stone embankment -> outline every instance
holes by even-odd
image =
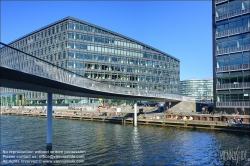
[[[164,112],[159,113],[157,107],[139,107],[138,110],[143,109],[143,112],[138,113],[137,124],[164,126],[178,127],[194,129],[203,129],[218,130],[234,132],[250,132],[250,115],[231,115],[227,114],[223,115],[197,114],[197,113],[167,114]],[[54,109],[53,114],[53,118],[63,119],[82,120],[97,121],[117,123],[128,124],[133,124],[133,108],[130,106],[125,106],[121,108],[121,112],[119,112],[117,108],[97,108],[92,110],[78,109],[77,108],[63,109],[58,110]],[[46,118],[46,110],[43,108],[35,108],[31,109],[23,108],[11,109],[1,108],[1,115],[29,116],[34,117],[41,117]]]

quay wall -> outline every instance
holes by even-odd
[[[162,116],[159,114],[150,118],[146,118],[138,114],[137,124],[142,125],[152,125],[159,126],[174,127],[178,127],[196,129],[217,130],[233,132],[241,132],[250,133],[250,120],[249,122],[250,116],[248,115],[242,115],[237,117],[243,120],[243,124],[229,123],[226,122],[231,118],[233,118],[236,116],[230,115],[225,115],[221,116],[217,115],[201,114],[187,115],[188,119],[191,115],[195,120],[173,120],[172,118],[177,115],[179,117],[183,116],[185,115],[169,114],[162,114]],[[126,124],[133,124],[133,120],[132,116],[126,116],[126,112],[118,115],[114,114],[102,115],[99,113],[81,114],[83,115],[75,114],[53,114],[53,118],[58,119],[82,120],[91,121],[95,121],[115,123]],[[1,112],[1,116],[4,115],[23,116],[36,117],[45,118],[48,116],[43,113],[27,113],[5,112]]]

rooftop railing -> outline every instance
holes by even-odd
[[[196,99],[175,94],[171,94],[164,92],[156,90],[137,89],[111,85],[103,83],[87,78],[83,76],[44,60],[29,54],[0,42],[2,46],[0,50],[0,58],[2,67],[9,68],[17,71],[26,73],[34,75],[38,77],[42,77],[48,79],[59,82],[95,91],[99,91],[109,93],[125,95],[129,95],[148,98],[170,99],[174,100],[185,101],[193,101]]]
[[[250,49],[250,44],[246,45],[244,45],[237,47],[233,47],[220,49],[216,51],[216,55],[218,55],[230,53],[240,52],[245,51],[249,51]]]
[[[247,9],[241,9],[233,11],[229,13],[224,14],[215,18],[216,21],[224,20],[225,19],[238,16],[249,13],[250,12],[250,8],[245,8]]]
[[[216,107],[233,107],[231,108],[238,107],[249,107],[250,105],[249,101],[237,101],[235,102],[216,102]]]
[[[236,82],[234,83],[222,84],[216,85],[216,88],[217,90],[222,89],[246,89],[250,88],[250,83],[248,82],[240,83]]]
[[[249,70],[250,68],[250,64],[240,64],[238,65],[223,66],[216,69],[217,72],[226,72],[230,71],[245,70]]]
[[[220,38],[232,35],[241,34],[242,33],[249,32],[250,31],[250,27],[240,27],[236,28],[228,30],[222,31],[217,34],[216,33],[216,38]]]

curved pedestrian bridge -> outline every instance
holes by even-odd
[[[19,89],[44,92],[58,94],[73,96],[85,97],[104,98],[114,99],[135,100],[147,100],[176,102],[181,101],[192,101],[194,99],[174,94],[170,94],[162,91],[128,88],[126,88],[107,84],[90,79],[58,66],[54,64],[29,54],[0,42],[1,46],[0,54],[1,56],[1,87],[5,87]]]

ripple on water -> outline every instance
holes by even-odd
[[[165,127],[141,125],[135,128],[131,125],[125,125],[95,122],[53,119],[53,150],[59,150],[66,151],[79,150],[86,151],[85,157],[86,161],[85,165],[220,165],[224,163],[220,158],[219,153],[223,150],[235,150],[237,149],[246,150],[249,156],[249,143],[250,139],[248,135],[227,133],[223,132],[208,132],[201,130],[194,131],[186,129],[179,129],[172,127]],[[46,134],[46,119],[31,117],[5,116],[1,116],[0,120],[1,126],[1,150],[45,150]]]

